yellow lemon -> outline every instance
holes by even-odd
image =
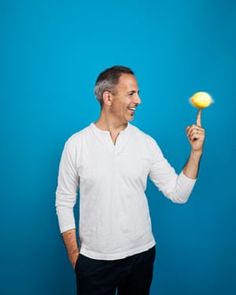
[[[203,109],[209,106],[213,103],[213,99],[212,99],[211,95],[206,92],[204,92],[200,91],[202,92],[197,92],[191,97],[190,98],[190,102],[194,107]]]

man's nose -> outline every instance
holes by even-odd
[[[139,105],[140,103],[141,105],[141,99],[138,93],[137,95],[136,93],[135,98],[135,103]]]

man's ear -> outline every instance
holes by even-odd
[[[111,92],[107,91],[104,91],[103,94],[103,98],[102,96],[103,102],[103,104],[109,106],[112,104],[112,96]]]

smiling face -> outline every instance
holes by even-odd
[[[122,74],[119,79],[119,81],[114,90],[110,95],[110,104],[108,110],[109,115],[111,115],[115,119],[121,123],[126,123],[129,121],[133,120],[136,108],[141,102],[139,95],[139,91],[138,87],[137,82],[134,75],[128,74]]]

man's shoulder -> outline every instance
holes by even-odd
[[[146,148],[152,153],[154,152],[154,153],[158,152],[160,154],[162,153],[161,149],[159,145],[159,144],[155,138],[150,135],[139,128],[133,125],[132,124],[133,133],[136,134],[136,138],[140,144],[140,146],[144,146]]]
[[[87,126],[78,131],[74,133],[67,139],[66,144],[70,144],[71,145],[76,144],[81,141],[85,137],[89,134],[90,130],[90,125]]]
[[[152,137],[152,136],[145,132],[141,129],[138,127],[131,124],[130,123],[130,127],[131,127],[134,134],[136,134],[136,136],[138,136],[149,142],[152,141],[152,142],[156,140]]]

